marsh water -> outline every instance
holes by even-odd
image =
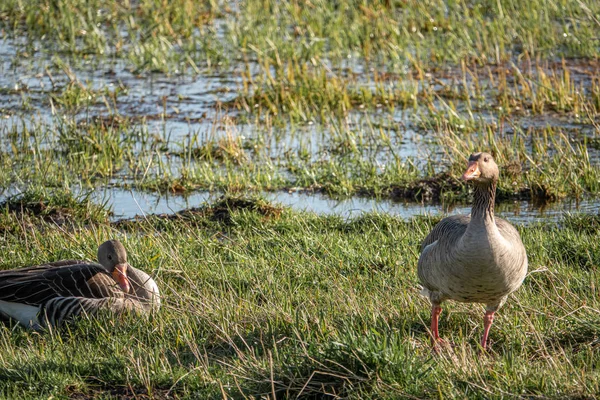
[[[60,131],[60,105],[53,96],[75,81],[94,91],[105,93],[84,106],[67,112],[78,122],[115,115],[142,121],[148,136],[177,153],[191,140],[201,143],[235,134],[248,144],[258,140],[266,142],[267,156],[272,160],[278,160],[302,147],[311,160],[320,160],[338,144],[322,127],[310,120],[295,125],[293,130],[283,127],[273,131],[239,119],[239,111],[222,111],[220,105],[235,98],[241,84],[240,73],[209,72],[198,75],[168,75],[153,73],[138,75],[118,60],[100,64],[84,61],[72,66],[58,66],[50,53],[39,52],[33,57],[25,55],[12,40],[0,40],[0,148],[10,145],[11,136],[39,127]],[[371,211],[386,213],[408,218],[418,215],[440,215],[469,212],[469,204],[450,205],[386,200],[356,196],[339,199],[331,198],[323,194],[301,191],[272,191],[260,192],[264,198],[279,204],[301,210],[352,217]],[[173,213],[188,208],[200,206],[223,195],[219,190],[190,192],[185,195],[161,193],[135,189],[127,173],[117,174],[110,179],[115,185],[100,185],[95,189],[72,188],[76,192],[89,192],[93,200],[112,209],[114,219],[129,218],[151,214]],[[398,109],[389,114],[376,109],[368,115],[361,111],[350,112],[347,123],[359,127],[376,123],[389,126],[403,126],[401,130],[393,128],[388,130],[394,157],[409,161],[418,167],[426,161],[441,159],[442,149],[416,128],[415,116],[420,111]],[[594,199],[567,199],[541,206],[525,201],[512,201],[499,204],[497,210],[501,216],[518,223],[546,220],[556,220],[567,213],[597,213],[600,202]],[[555,116],[530,116],[517,121],[521,127],[559,126],[579,137],[591,137],[596,134],[593,127],[588,124],[575,124]],[[382,148],[368,154],[383,166],[391,159],[390,149]],[[1,189],[0,200],[26,189],[27,181]],[[36,150],[52,149],[56,144],[57,137],[44,136],[35,143]],[[161,160],[173,171],[181,168],[181,159],[173,158]],[[589,147],[589,158],[596,163],[600,162],[600,149]],[[482,111],[478,118],[487,120],[495,118]],[[585,84],[587,74],[580,74],[579,81]]]
[[[342,199],[336,199],[317,193],[278,191],[280,192],[264,192],[260,195],[271,202],[297,210],[329,215],[338,215],[345,218],[353,218],[368,212],[385,213],[405,218],[423,215],[440,216],[452,214],[470,214],[470,206],[463,204],[456,205],[430,204],[406,201],[402,202],[355,196]],[[126,219],[153,214],[171,214],[185,209],[201,207],[214,202],[219,199],[222,194],[218,192],[198,192],[187,196],[151,193],[112,187],[93,191],[90,196],[97,202],[108,205],[113,211],[112,220]],[[502,202],[496,208],[497,214],[515,223],[525,224],[543,221],[559,221],[565,214],[582,213],[598,213],[598,204],[593,201],[582,201],[567,200],[543,205],[538,205],[525,201]]]

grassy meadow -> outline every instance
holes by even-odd
[[[527,200],[539,204],[569,200],[597,201],[600,194],[600,2],[588,0],[381,1],[267,0],[2,0],[0,6],[0,269],[68,258],[94,258],[98,244],[110,238],[120,238],[130,253],[130,263],[154,275],[162,292],[163,309],[146,319],[128,316],[82,320],[58,330],[31,332],[11,325],[0,326],[0,398],[116,399],[173,398],[267,399],[564,398],[590,399],[600,396],[599,214],[569,214],[559,221],[518,226],[529,254],[530,271],[521,290],[512,295],[493,323],[490,353],[482,355],[477,346],[483,330],[483,306],[447,303],[441,318],[440,334],[453,345],[439,355],[432,352],[428,338],[429,304],[419,293],[416,270],[420,242],[439,219],[427,215],[408,220],[371,212],[354,219],[296,211],[265,201],[260,193],[284,191],[318,192],[334,198],[354,196],[442,204],[469,202],[469,188],[458,181],[471,151],[492,151],[501,169],[497,201]],[[109,187],[185,196],[200,191],[225,194],[221,200],[175,214],[114,221],[109,205],[93,203],[89,192]]]
[[[3,216],[2,225],[8,227],[0,239],[6,251],[0,267],[7,268],[50,259],[94,257],[96,244],[108,237],[120,238],[129,250],[131,263],[156,275],[165,300],[163,309],[146,320],[132,317],[79,321],[59,331],[33,333],[17,327],[0,329],[0,393],[7,398],[84,398],[91,395],[106,398],[466,398],[591,398],[600,391],[600,297],[598,293],[598,269],[600,246],[596,238],[599,221],[597,217],[570,217],[560,226],[529,226],[521,230],[532,268],[522,288],[512,296],[493,323],[490,354],[481,356],[478,345],[482,329],[483,306],[447,303],[441,322],[441,335],[454,346],[438,355],[431,350],[428,333],[429,301],[419,296],[415,271],[420,241],[436,221],[426,217],[405,222],[385,215],[369,214],[353,221],[293,212],[259,201],[230,199],[194,212],[185,212],[170,218],[153,217],[143,220],[85,225],[74,219],[67,230],[25,214]]]

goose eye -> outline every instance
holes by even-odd
[[[484,159],[484,162],[488,162],[489,160],[488,156],[487,158],[486,156]]]
[[[109,260],[112,260],[112,255],[109,254],[107,257]]]

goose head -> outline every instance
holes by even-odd
[[[477,153],[473,153],[469,158],[466,172],[462,175],[462,179],[466,181],[470,181],[480,185],[490,185],[497,182],[499,177],[499,169],[491,154],[484,152],[479,152]]]
[[[98,249],[98,261],[107,271],[119,285],[126,294],[130,291],[130,284],[127,275],[127,269],[129,265],[127,261],[127,253],[123,245],[117,240],[110,240],[101,244]]]

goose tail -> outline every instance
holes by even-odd
[[[431,294],[431,293],[427,288],[423,287],[421,287],[421,289],[419,293],[420,295],[429,299]]]

